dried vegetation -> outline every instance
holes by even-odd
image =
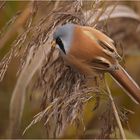
[[[24,132],[30,127],[40,121],[43,121],[46,128],[48,138],[54,138],[63,137],[63,132],[69,125],[74,123],[77,127],[82,125],[85,130],[85,125],[83,119],[83,111],[87,102],[91,100],[95,102],[94,109],[98,109],[100,101],[101,103],[103,98],[108,105],[106,113],[100,114],[101,117],[104,122],[100,133],[94,137],[103,138],[110,138],[112,133],[116,132],[116,128],[119,128],[121,138],[125,139],[125,136],[116,107],[112,99],[110,102],[111,94],[106,94],[111,91],[102,88],[102,84],[105,76],[101,75],[93,79],[88,78],[69,67],[63,60],[60,55],[58,49],[54,50],[51,46],[52,35],[56,28],[56,27],[69,22],[76,23],[82,25],[95,26],[101,30],[106,32],[116,40],[125,39],[130,32],[120,35],[122,25],[121,27],[117,26],[119,30],[112,28],[112,23],[111,19],[120,18],[124,18],[135,21],[137,25],[140,21],[140,17],[132,10],[123,6],[119,6],[115,1],[111,7],[111,3],[100,1],[86,2],[82,1],[61,2],[58,1],[54,2],[47,2],[45,3],[48,9],[47,14],[39,18],[39,11],[41,7],[41,2],[30,2],[25,9],[10,20],[2,30],[0,38],[0,48],[3,48],[10,37],[16,33],[12,32],[17,28],[20,29],[24,27],[24,30],[18,35],[16,40],[13,42],[9,51],[2,59],[0,63],[0,80],[2,81],[9,64],[13,57],[20,58],[20,66],[19,66],[17,83],[14,89],[11,100],[10,109],[9,137],[17,137],[19,130],[25,102],[27,86],[34,97],[34,91],[38,91],[41,99],[41,110],[38,114],[34,116],[33,120]],[[5,3],[1,3],[0,8],[4,8]],[[8,25],[8,29],[6,32],[5,29]],[[113,138],[117,138],[115,134]],[[116,10],[118,5],[118,11]]]

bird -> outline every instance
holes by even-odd
[[[92,76],[101,73],[109,73],[113,78],[116,82],[126,93],[135,103],[140,104],[140,88],[138,85],[126,71],[119,63],[122,58],[121,57],[118,53],[113,40],[105,34],[94,27],[80,25],[71,23],[67,23],[56,28],[56,29],[53,34],[53,43],[60,51],[62,56],[67,64],[71,66],[72,68],[76,69],[81,73],[86,75],[87,76]]]

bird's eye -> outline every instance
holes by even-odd
[[[56,42],[61,50],[66,54],[66,53],[63,42],[62,41],[59,37],[57,39],[56,37]]]

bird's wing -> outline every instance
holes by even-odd
[[[101,71],[99,70],[104,71],[115,71],[116,68],[117,70],[117,65],[115,64],[113,64],[105,58],[103,57],[95,57],[91,62],[90,60],[90,65],[92,69],[95,69]]]
[[[116,49],[113,43],[114,43],[114,41],[106,35],[100,31],[94,28],[89,27],[85,27],[83,32],[87,35],[92,39],[97,42],[100,47],[101,47],[105,54],[112,57],[113,58],[121,60],[121,58],[119,54],[118,54]]]
[[[86,40],[86,37],[90,39],[88,40],[90,41],[91,39],[92,43],[92,47],[91,45],[89,46],[94,48],[90,50],[90,53],[88,49],[87,50],[89,55],[92,56],[93,54],[93,57],[89,57],[90,59],[86,60],[89,62],[93,69],[95,69],[107,71],[114,70],[116,68],[117,60],[120,57],[116,50],[115,46],[113,44],[113,40],[112,40],[104,34],[102,32],[98,31],[95,28],[95,30],[89,27],[84,27],[84,30],[81,30],[85,35],[86,36],[85,38]]]
[[[85,30],[89,31],[95,38],[101,41],[105,44],[106,44],[107,48],[109,48],[112,52],[113,50],[116,51],[116,49],[114,45],[113,46],[114,41],[109,37],[100,31],[94,28],[90,27],[85,27]]]

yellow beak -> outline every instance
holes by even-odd
[[[57,41],[53,40],[51,42],[51,47],[54,48],[56,47],[56,42]]]

